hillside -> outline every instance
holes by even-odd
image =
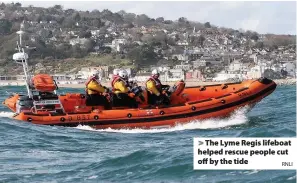
[[[281,47],[281,53],[286,51],[295,55],[296,43],[296,35],[278,35],[268,34],[264,35],[251,31],[236,30],[229,28],[218,27],[207,22],[204,23],[194,22],[182,17],[177,20],[166,20],[162,17],[154,19],[144,14],[138,15],[124,11],[112,12],[106,9],[102,11],[79,11],[72,9],[64,9],[59,4],[49,8],[33,7],[24,7],[19,3],[14,3],[6,4],[2,3],[0,6],[0,66],[0,74],[18,73],[22,70],[11,61],[12,55],[15,51],[17,36],[15,32],[19,29],[21,23],[24,22],[25,29],[27,33],[24,37],[25,43],[31,46],[35,46],[37,50],[29,52],[31,59],[29,64],[34,66],[39,63],[39,65],[52,67],[48,72],[65,72],[69,71],[73,68],[79,68],[83,66],[115,65],[126,66],[133,65],[136,69],[152,65],[168,64],[172,66],[181,61],[180,55],[190,50],[197,50],[203,54],[222,59],[222,55],[229,55],[230,58],[236,55],[243,55],[250,52],[255,53],[265,52],[278,54]],[[293,59],[297,56],[288,55],[288,58]]]

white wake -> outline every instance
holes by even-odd
[[[9,118],[13,116],[15,114],[12,112],[8,112],[0,111],[0,118],[7,117],[5,118]]]
[[[110,129],[112,128],[104,129],[95,129],[89,126],[83,126],[81,125],[75,128],[77,128],[83,130],[88,130],[92,131],[105,132],[127,133],[156,133],[169,132],[185,130],[200,129],[210,129],[223,128],[236,125],[247,123],[247,118],[246,114],[249,108],[245,107],[238,110],[233,113],[229,118],[221,119],[214,119],[198,120],[192,121],[188,123],[182,124],[177,125],[173,127],[164,128],[148,129],[142,129],[138,128],[132,129]]]

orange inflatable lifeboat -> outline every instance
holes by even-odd
[[[169,126],[173,126],[179,123],[186,123],[192,120],[210,118],[225,117],[231,114],[234,110],[247,105],[252,107],[275,90],[276,86],[275,82],[266,78],[262,78],[235,83],[229,83],[213,85],[192,87],[186,87],[183,81],[178,82],[172,87],[163,89],[163,93],[169,97],[170,105],[156,105],[158,106],[147,105],[151,96],[146,89],[138,86],[132,88],[133,95],[129,95],[135,98],[139,104],[139,108],[135,109],[124,107],[114,107],[110,110],[104,110],[102,106],[86,106],[86,95],[78,93],[68,93],[64,95],[57,95],[55,90],[59,89],[51,76],[44,74],[40,74],[35,76],[31,79],[27,61],[28,57],[21,45],[17,43],[18,53],[13,54],[13,60],[18,64],[23,66],[25,77],[27,95],[14,94],[2,103],[14,112],[15,112],[14,119],[23,121],[35,124],[48,125],[69,126],[74,127],[80,125],[88,125],[97,128],[151,128]],[[20,33],[20,40],[22,39]]]
[[[80,125],[87,125],[96,128],[151,128],[169,126],[173,126],[180,123],[186,123],[192,120],[211,118],[226,117],[230,115],[234,110],[247,105],[252,107],[275,90],[276,86],[275,82],[266,78],[260,78],[255,80],[248,80],[241,82],[192,87],[186,87],[183,81],[178,82],[171,87],[164,90],[169,93],[170,99],[170,105],[149,106],[147,102],[149,95],[145,88],[138,87],[135,96],[139,104],[139,108],[135,109],[124,107],[114,107],[110,110],[104,110],[102,106],[86,106],[86,98],[85,94],[75,93],[68,93],[64,95],[57,95],[53,93],[45,97],[34,95],[31,99],[27,96],[15,95],[5,100],[3,104],[8,107],[16,113],[13,118],[19,120],[36,124],[66,126],[74,127]],[[43,82],[43,75],[35,85],[39,87],[42,91],[50,91],[55,89],[53,83],[48,76],[44,76],[49,80]]]

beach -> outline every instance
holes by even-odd
[[[57,82],[59,87],[68,88],[84,88],[85,86],[86,85],[82,82],[77,81],[73,80],[69,80],[71,81],[61,81]],[[186,86],[202,86],[227,83],[231,83],[233,82],[229,82],[223,81],[225,82],[207,81],[190,80],[186,80]],[[25,84],[25,82],[24,81],[16,80],[6,80],[4,81],[0,81],[0,87],[3,86],[24,86]],[[277,85],[296,85],[296,79],[294,78],[290,79],[276,79],[272,81],[275,81]],[[110,87],[110,81],[101,81],[102,85],[109,87]],[[174,82],[161,82],[164,84],[170,85],[174,85],[176,83]],[[142,86],[146,83],[142,82],[138,82],[138,85]]]

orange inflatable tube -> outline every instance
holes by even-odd
[[[242,82],[183,88],[183,83],[179,83],[180,89],[171,95],[171,106],[149,106],[144,102],[141,104],[139,109],[117,108],[110,110],[103,110],[103,106],[85,106],[85,94],[69,94],[58,96],[64,108],[65,113],[57,112],[33,113],[35,112],[21,112],[13,117],[16,119],[36,124],[50,125],[67,126],[89,125],[95,128],[152,128],[162,126],[173,126],[179,123],[186,123],[192,120],[221,117],[225,117],[229,115],[235,110],[241,107],[248,105],[252,107],[275,90],[276,84],[270,80],[265,78],[261,78],[257,80],[249,80]],[[13,110],[15,109],[15,104],[11,104],[17,99],[17,95],[6,100],[4,104]]]

